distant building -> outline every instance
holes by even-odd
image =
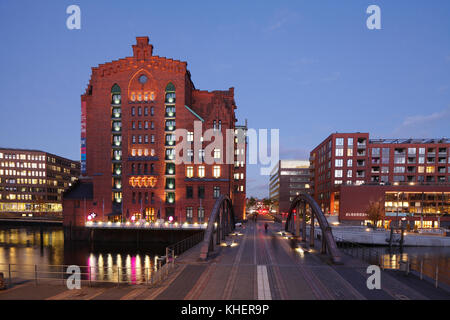
[[[375,201],[382,201],[385,206],[386,220],[397,220],[402,218],[412,221],[426,221],[425,225],[436,226],[433,222],[438,220],[443,221],[450,220],[450,139],[369,139],[369,133],[333,133],[322,142],[310,153],[311,169],[311,186],[314,197],[324,212],[331,215],[339,215],[339,221],[359,222],[366,221],[365,212],[370,200]]]
[[[278,202],[278,209],[279,213],[288,212],[291,202],[296,196],[302,192],[309,192],[310,175],[309,168],[310,164],[308,160],[279,160],[278,164],[273,168],[271,174],[269,182],[269,198]]]
[[[230,152],[226,141],[214,150],[209,149],[210,140],[202,140],[205,130],[227,137],[227,130],[237,133],[246,130],[246,126],[238,126],[235,111],[237,107],[234,98],[234,88],[221,91],[210,91],[200,90],[195,87],[185,62],[154,55],[148,37],[137,37],[131,56],[94,67],[86,91],[81,97],[81,165],[82,181],[66,193],[64,207],[65,225],[84,226],[88,214],[95,213],[96,221],[135,221],[142,220],[153,222],[161,219],[182,223],[206,223],[216,201],[223,194],[232,198],[237,219],[243,218],[245,207],[246,179],[245,164],[246,142],[243,134],[230,135],[234,150]],[[176,153],[177,129],[186,129],[186,141],[192,146],[182,151],[184,160]],[[213,162],[206,161],[207,151]],[[194,123],[200,127],[199,132],[195,132]]]
[[[80,162],[74,161],[42,151],[36,150],[18,149],[0,148],[0,217],[6,218],[9,217],[57,217],[62,218],[62,193],[76,181],[80,173]]]

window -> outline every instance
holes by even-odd
[[[337,177],[341,178],[343,173],[343,170],[335,170],[335,177]]]
[[[131,115],[134,116],[135,116],[135,107],[132,107],[131,110]]]
[[[198,221],[199,223],[203,223],[204,221],[204,216],[205,218],[204,212],[204,208],[200,207],[198,209]]]
[[[200,162],[204,162],[205,152],[205,150],[204,149],[200,149],[199,152],[199,160]]]
[[[205,166],[199,166],[198,169],[198,175],[200,178],[204,178],[205,176]]]
[[[142,129],[142,122],[140,121],[138,121],[138,128],[139,130]]]
[[[148,121],[145,121],[144,126],[145,129],[148,129],[149,128],[148,123]]]
[[[336,138],[336,146],[343,146],[344,144],[344,139],[342,138]]]
[[[148,116],[148,107],[145,107],[144,110],[144,115],[147,116]]]
[[[220,197],[220,187],[218,186],[214,186],[213,189],[213,198],[216,199]]]
[[[419,154],[421,155],[425,155],[425,148],[419,148]]]
[[[434,173],[435,171],[435,167],[433,166],[427,166],[426,169],[426,173]]]
[[[343,165],[343,159],[335,159],[335,167],[342,167]]]
[[[214,166],[213,169],[213,175],[215,178],[219,178],[221,174],[221,170],[220,166]]]
[[[192,223],[193,219],[193,208],[191,207],[187,207],[186,210],[186,220],[188,223]]]
[[[187,135],[187,141],[192,142],[194,137],[193,138],[194,133],[192,132],[188,132]]]
[[[140,107],[138,107],[138,116],[141,116],[142,114],[142,108]]]
[[[347,170],[347,177],[350,178],[352,177],[352,170]]]
[[[193,187],[191,186],[186,186],[186,198],[188,199],[192,199],[194,197],[193,192]]]
[[[408,148],[408,155],[415,155],[416,153],[416,148]]]
[[[347,156],[353,156],[353,149],[349,149],[351,148],[347,149]]]
[[[395,166],[394,169],[394,173],[404,173],[405,171],[405,167],[397,166]]]
[[[418,166],[418,173],[424,173],[425,169],[425,167],[423,166]]]
[[[205,190],[204,186],[198,186],[198,198],[200,199],[204,199],[205,195]]]
[[[340,149],[336,149],[336,156],[339,156],[337,157],[342,156],[343,156],[343,149],[339,148]]]
[[[188,178],[192,178],[193,176],[193,166],[188,166],[186,169],[186,175]]]
[[[347,162],[347,167],[352,167],[352,159],[348,159]]]
[[[219,159],[221,158],[221,154],[220,149],[214,149],[214,159]]]
[[[348,144],[348,146],[353,146],[353,138],[348,138],[347,142]]]
[[[380,155],[380,148],[372,148],[372,157],[379,157]]]

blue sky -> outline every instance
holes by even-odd
[[[248,119],[250,128],[280,128],[280,159],[308,158],[309,151],[332,132],[370,132],[372,138],[419,137],[450,137],[450,1],[374,1],[312,1],[145,1],[18,1],[2,0],[0,4],[0,35],[2,40],[0,66],[1,109],[0,128],[0,146],[41,149],[74,159],[79,159],[80,119],[80,96],[86,89],[92,66],[131,55],[136,36],[149,36],[156,55],[187,61],[196,87],[207,90],[235,88],[238,120]],[[247,194],[261,197],[268,195],[267,176],[259,176],[259,166],[251,164],[248,168]],[[66,7],[75,3],[81,7],[81,30],[67,30],[66,25]],[[380,5],[382,30],[368,30],[366,26],[366,8],[372,4]]]

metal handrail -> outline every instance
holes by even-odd
[[[424,274],[432,279],[436,288],[441,284],[450,285],[450,276],[446,274],[439,268],[439,264],[427,262],[428,259],[420,259],[420,262],[414,260],[409,258],[407,260],[397,259],[394,261],[388,260],[387,262],[384,255],[377,250],[373,250],[372,248],[366,247],[356,243],[336,237],[339,242],[338,243],[339,248],[345,253],[353,257],[358,258],[368,263],[378,265],[384,270],[386,269],[399,270],[403,271],[408,275],[412,270],[418,273],[421,280],[423,280]]]

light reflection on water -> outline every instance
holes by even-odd
[[[436,265],[438,268],[440,281],[450,285],[450,247],[405,247],[401,251],[397,246],[390,249],[387,247],[365,247],[365,249],[354,249],[360,251],[365,250],[365,256],[367,259],[367,252],[369,248],[372,252],[377,250],[380,261],[376,261],[376,255],[372,254],[369,262],[374,264],[380,262],[386,269],[399,269],[400,265],[400,261],[410,261],[411,269],[420,272],[421,264],[422,264],[422,272],[431,278],[435,278]],[[361,251],[359,254],[352,252],[358,256],[362,256]]]
[[[64,243],[64,237],[62,228],[54,227],[44,227],[41,241],[40,227],[11,227],[1,226],[0,231],[0,271],[5,272],[10,264],[21,265],[11,267],[18,272],[13,272],[13,277],[22,278],[32,278],[34,274],[34,265],[38,265],[39,271],[43,272],[38,276],[49,277],[60,277],[60,275],[52,274],[47,272],[59,272],[65,269],[60,265],[77,265],[81,267],[82,279],[117,281],[136,283],[142,281],[151,274],[154,268],[153,262],[156,255],[163,255],[165,245],[144,245],[140,248],[136,248],[136,245],[117,244],[101,245],[90,245],[86,243]],[[50,267],[50,265],[57,265],[60,267]]]

